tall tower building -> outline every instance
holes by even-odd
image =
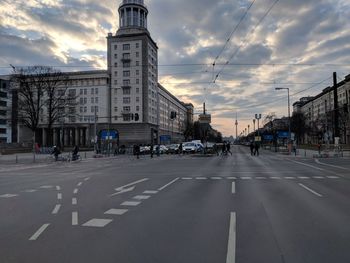
[[[147,28],[147,22],[148,10],[143,0],[123,0],[119,7],[119,28],[114,36],[111,32],[107,37],[108,49],[108,73],[110,76],[110,105],[107,106],[110,110],[110,122],[113,128],[122,131],[130,136],[130,141],[148,141],[157,136],[154,131],[158,130],[158,68],[157,44],[153,40]]]

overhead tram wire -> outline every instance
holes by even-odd
[[[213,82],[215,83],[216,81],[227,65],[238,53],[240,50],[246,43],[249,35],[255,32],[255,31],[260,25],[267,16],[271,11],[275,5],[279,2],[279,0],[275,0],[274,2],[267,11],[258,22],[255,26],[245,37],[242,44],[238,47],[229,59],[223,66],[219,72],[217,74]]]
[[[243,21],[247,15],[249,11],[255,2],[257,0],[253,0],[250,4],[249,6],[243,15],[240,19],[238,23],[234,28],[230,34],[224,45],[217,56],[216,57],[213,63],[213,67],[215,67],[217,60],[219,59],[223,52],[226,48],[229,42],[230,42],[233,35],[237,30],[240,25]]]

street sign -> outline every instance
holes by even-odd
[[[255,142],[261,142],[261,136],[256,136],[255,138]]]
[[[104,140],[112,140],[117,138],[118,136],[118,135],[117,131],[113,130],[107,131],[109,130],[103,130],[101,133],[101,139]]]
[[[278,138],[289,138],[289,132],[287,131],[278,131],[277,134]]]
[[[169,135],[161,135],[160,138],[161,143],[162,142],[166,142],[171,141],[171,136]]]
[[[272,141],[273,139],[273,135],[263,135],[264,140],[267,141]]]

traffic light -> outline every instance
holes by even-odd
[[[134,118],[135,116],[135,121],[139,121],[139,114],[137,113],[135,113]]]

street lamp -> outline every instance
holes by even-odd
[[[261,119],[262,115],[260,114],[255,114],[255,119],[257,120],[258,128],[258,136],[260,136],[259,131],[259,120]],[[255,126],[255,121],[254,124]]]
[[[248,136],[250,133],[250,125],[248,125]]]
[[[253,129],[254,133],[254,137],[255,135],[255,124],[256,120],[254,119],[253,118],[253,123],[254,131]]]
[[[288,132],[289,132],[288,136],[289,152],[290,154],[291,149],[291,145],[290,147],[291,141],[291,126],[290,109],[290,97],[289,88],[276,87],[275,90],[287,90],[288,98],[288,115],[289,123],[288,127],[289,125]]]

